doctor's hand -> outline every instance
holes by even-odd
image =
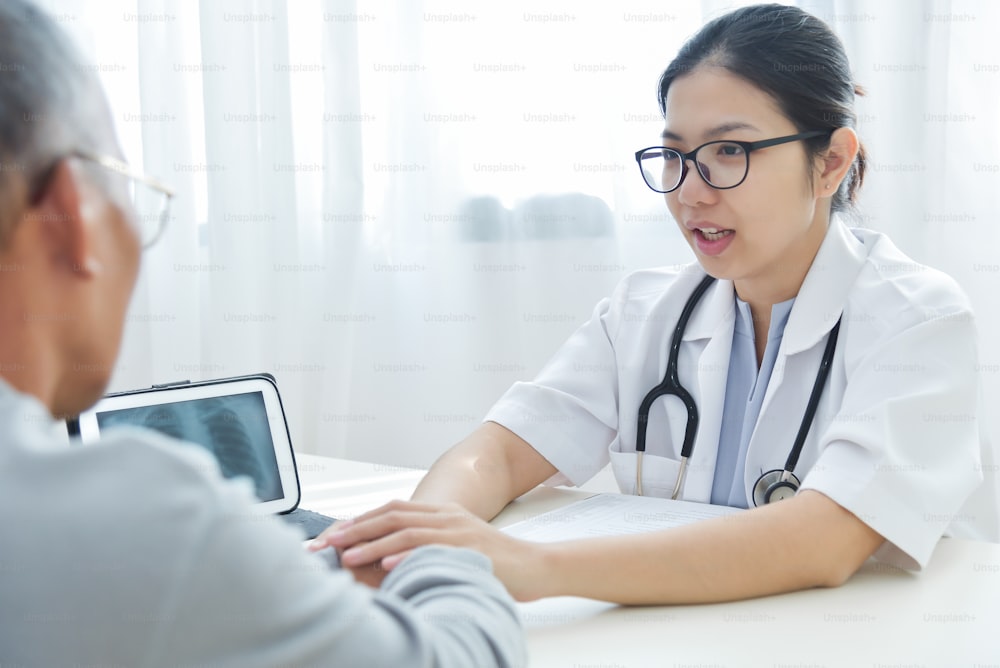
[[[355,581],[373,588],[379,588],[389,572],[379,563],[373,563],[352,567],[343,564],[342,557],[342,550],[319,544],[318,539],[305,542],[306,549],[311,552],[321,552],[327,548],[336,552],[336,557],[327,556],[328,562],[331,566],[338,567],[351,573]],[[344,526],[345,521],[337,521],[329,526],[323,533],[334,531]],[[333,562],[329,561],[333,557]]]
[[[492,527],[457,504],[431,504],[396,500],[358,517],[352,521],[342,522],[329,528],[314,540],[308,549],[317,550],[332,546],[341,552],[341,565],[352,570],[367,566],[375,566],[391,572],[413,549],[423,545],[440,544],[471,548],[484,554],[492,560],[495,575],[502,581],[514,598],[520,601],[535,600],[543,595],[541,588],[545,581],[545,545],[516,539]]]

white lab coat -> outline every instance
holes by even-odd
[[[761,472],[783,467],[806,407],[829,331],[843,313],[838,344],[828,381],[795,471],[806,489],[818,489],[887,538],[875,557],[909,569],[923,568],[942,533],[998,540],[998,499],[993,454],[979,422],[980,390],[975,324],[968,300],[950,276],[911,261],[881,233],[849,228],[834,218],[796,298],[750,443],[743,473],[748,505],[753,508],[752,490]],[[610,462],[622,493],[635,493],[637,411],[644,396],[664,376],[670,339],[681,309],[704,273],[699,265],[637,272],[622,280],[612,296],[599,303],[591,319],[573,334],[533,381],[514,384],[485,418],[505,426],[532,445],[561,472],[548,482],[582,484]],[[721,280],[710,286],[688,322],[679,354],[679,378],[699,406],[700,423],[681,498],[708,503],[713,483],[735,317],[733,282]],[[642,488],[647,496],[670,496],[677,474],[687,412],[677,398],[659,398],[650,411]]]

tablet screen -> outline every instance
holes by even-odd
[[[187,400],[97,412],[96,417],[99,430],[115,426],[134,426],[152,429],[172,437],[201,445],[215,455],[224,477],[246,476],[253,481],[257,497],[263,502],[282,498],[282,486],[264,398],[260,391],[246,393]]]

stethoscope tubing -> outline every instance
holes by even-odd
[[[693,397],[679,382],[678,369],[679,350],[687,324],[697,304],[706,290],[717,279],[707,274],[688,299],[681,313],[672,335],[665,375],[662,381],[645,396],[639,407],[637,430],[637,452],[644,452],[649,412],[655,400],[663,396],[675,395],[684,403],[688,415],[684,441],[682,446],[681,458],[689,457],[694,445],[694,439],[699,423],[698,409]]]
[[[688,458],[693,450],[699,423],[699,412],[694,398],[680,383],[678,373],[678,361],[680,347],[687,324],[696,306],[707,289],[716,279],[710,275],[705,275],[685,304],[672,335],[664,379],[645,396],[639,407],[637,430],[636,492],[638,496],[643,496],[642,483],[642,461],[645,449],[649,412],[655,400],[663,396],[675,395],[684,403],[687,416],[678,474],[671,498],[677,499],[683,484]]]
[[[796,466],[812,423],[828,377],[839,334],[841,319],[839,318],[830,332],[812,390],[792,448],[785,463],[784,471],[789,474],[793,472]]]
[[[677,499],[683,486],[688,460],[693,450],[699,424],[699,415],[697,405],[693,397],[679,382],[678,367],[679,350],[687,324],[696,306],[708,288],[717,279],[707,274],[691,294],[683,308],[672,335],[664,379],[648,392],[640,404],[637,421],[636,454],[636,490],[638,495],[642,495],[642,461],[646,446],[646,436],[650,409],[657,399],[664,396],[676,396],[684,403],[687,413],[687,421],[680,456],[679,470],[671,498]],[[841,319],[840,317],[830,332],[804,414],[781,476],[782,482],[791,479],[816,412],[832,363],[839,334]]]

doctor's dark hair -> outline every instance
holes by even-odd
[[[771,96],[782,112],[801,132],[813,130],[833,130],[843,127],[855,128],[857,121],[854,105],[855,95],[863,95],[863,90],[854,83],[846,53],[840,40],[823,21],[796,7],[769,4],[745,7],[714,19],[685,43],[660,78],[658,99],[661,111],[665,114],[667,93],[674,80],[703,66],[721,68],[743,79]],[[856,159],[842,185],[831,201],[831,212],[843,211],[855,204],[866,170],[866,151],[861,145]],[[810,161],[829,146],[829,135],[803,141]]]

